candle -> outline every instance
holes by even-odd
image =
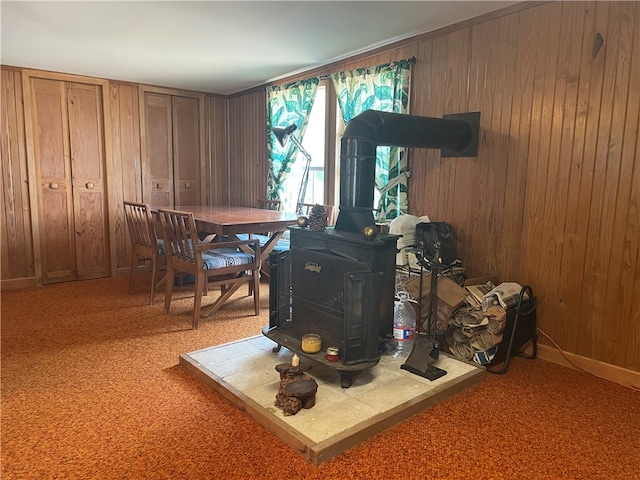
[[[302,337],[302,342],[301,346],[303,352],[308,353],[318,353],[321,349],[321,337],[316,334],[307,334]]]
[[[291,363],[292,366],[294,367],[298,367],[300,363],[300,361],[298,355],[294,353]]]

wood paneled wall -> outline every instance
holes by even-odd
[[[441,158],[438,150],[415,149],[410,152],[410,212],[453,224],[459,237],[459,253],[470,276],[494,274],[501,280],[530,284],[539,300],[539,326],[566,351],[604,363],[640,372],[640,268],[638,264],[640,245],[640,175],[638,114],[640,107],[640,4],[633,2],[556,2],[526,5],[500,16],[435,32],[280,82],[413,57],[418,60],[413,68],[410,113],[437,118],[453,112],[481,111],[481,138],[477,158]],[[230,115],[236,123],[263,128],[249,99],[264,102],[260,95],[251,92],[230,102]],[[260,190],[262,178],[245,178],[246,189]],[[245,170],[252,168],[254,158],[249,146],[243,145],[246,162]]]
[[[411,111],[431,117],[458,111],[482,111],[481,140],[478,158],[441,159],[438,152],[413,151],[410,196],[411,210],[454,224],[460,238],[461,255],[471,275],[497,274],[501,280],[512,280],[531,285],[539,299],[539,326],[569,352],[634,370],[640,370],[640,309],[634,299],[640,298],[640,269],[637,264],[640,243],[638,133],[640,54],[640,10],[635,2],[556,2],[507,16],[419,43]]]
[[[110,119],[112,128],[113,148],[113,159],[114,171],[119,173],[112,178],[111,193],[113,213],[111,217],[113,222],[117,247],[113,261],[116,271],[122,274],[127,272],[131,262],[131,246],[123,205],[124,200],[142,202],[142,180],[139,93],[138,87],[126,84],[111,83],[110,87],[111,103]]]
[[[268,168],[266,145],[266,96],[264,88],[241,96],[229,98],[229,174],[230,205],[239,206],[257,206],[257,199],[265,197]]]
[[[107,133],[105,148],[108,154],[108,214],[111,275],[122,275],[128,273],[131,260],[131,247],[123,207],[123,200],[143,201],[143,188],[144,172],[141,155],[142,137],[140,107],[140,93],[148,90],[199,98],[204,94],[170,89],[49,72],[2,66],[2,144],[1,155],[2,193],[4,201],[1,230],[1,245],[2,289],[39,285],[42,279],[38,277],[38,253],[40,246],[36,232],[40,225],[32,222],[37,196],[28,185],[37,183],[29,175],[34,175],[35,167],[27,154],[27,134],[25,127],[23,80],[26,75],[89,83],[105,84],[105,94],[109,95],[103,121]],[[208,95],[204,97],[203,127],[201,155],[204,163],[203,181],[208,203],[229,203],[228,188],[229,169],[227,133],[228,110],[226,97]]]
[[[205,100],[205,128],[207,157],[205,160],[207,179],[209,179],[209,186],[207,190],[206,199],[206,204],[229,204],[230,191],[229,186],[230,172],[229,151],[229,142],[227,132],[228,110],[226,98],[208,96]]]

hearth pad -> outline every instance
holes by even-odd
[[[271,351],[276,343],[261,335],[245,339],[180,355],[180,365],[195,377],[199,379],[236,405],[315,465],[321,463],[393,425],[480,381],[486,372],[483,367],[441,354],[435,365],[446,371],[446,375],[432,382],[400,368],[407,358],[383,355],[375,367],[360,372],[349,389],[340,387],[340,379],[335,370],[318,364],[306,373],[319,384],[314,408],[302,410],[295,415],[287,416],[274,404],[279,385],[279,375],[274,366],[291,360],[292,352],[283,347],[279,352]]]

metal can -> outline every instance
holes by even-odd
[[[328,361],[338,361],[340,357],[339,355],[339,351],[338,347],[327,347],[326,352],[326,357]]]

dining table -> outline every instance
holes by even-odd
[[[238,206],[204,205],[156,206],[151,206],[152,214],[162,209],[167,209],[185,211],[193,214],[198,231],[208,234],[205,242],[225,239],[232,240],[238,240],[238,234],[263,234],[268,233],[268,239],[261,247],[261,262],[266,266],[268,257],[288,227],[296,224],[298,217],[297,213]]]

